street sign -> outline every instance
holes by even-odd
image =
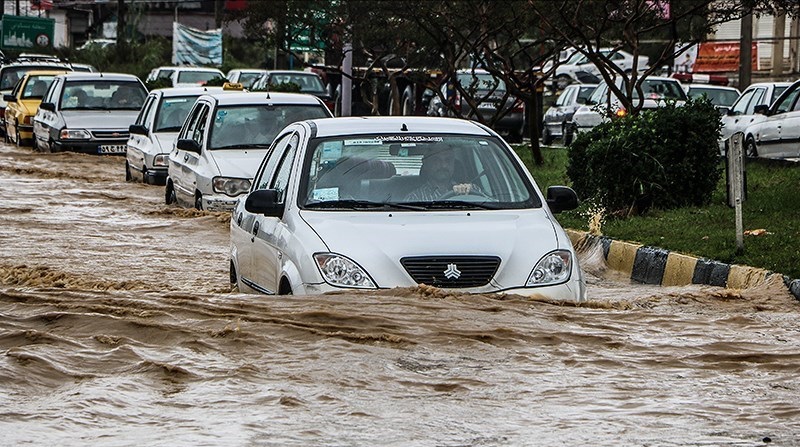
[[[23,16],[3,15],[0,21],[0,45],[4,49],[29,50],[33,49],[37,50],[52,49],[53,44],[54,28],[55,20],[48,18],[31,17]]]

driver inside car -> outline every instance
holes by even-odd
[[[439,199],[461,195],[476,194],[484,195],[475,184],[465,182],[459,182],[457,168],[458,162],[455,149],[447,145],[438,145],[423,155],[422,164],[420,170],[420,176],[423,180],[422,184],[406,196],[405,200],[411,202],[435,201]]]

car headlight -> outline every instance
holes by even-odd
[[[321,273],[326,282],[335,286],[357,288],[377,288],[369,276],[358,264],[346,257],[335,253],[317,253],[314,256]]]
[[[91,139],[92,137],[90,132],[86,130],[82,129],[62,129],[60,133],[60,139]]]
[[[533,287],[558,284],[565,282],[569,279],[571,274],[572,260],[571,253],[567,250],[557,250],[547,254],[538,262],[527,280],[526,287]]]
[[[169,163],[169,154],[165,154],[163,153],[161,154],[157,154],[154,158],[153,163],[154,167],[168,167]]]
[[[251,186],[251,183],[249,179],[222,177],[213,177],[212,184],[213,190],[217,193],[222,193],[232,197],[248,192]]]

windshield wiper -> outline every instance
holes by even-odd
[[[413,202],[413,205],[423,205],[429,209],[473,209],[477,208],[480,209],[495,210],[500,208],[487,202],[455,201],[447,200],[445,201],[417,202]]]
[[[426,207],[422,206],[391,202],[378,202],[365,200],[345,199],[339,200],[323,201],[308,203],[306,208],[333,208],[356,209],[401,209],[419,211],[423,211],[427,209]]]
[[[249,143],[247,144],[238,144],[222,146],[212,148],[213,150],[222,149],[241,149],[264,148],[268,148],[271,144],[257,143]]]

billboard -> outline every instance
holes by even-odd
[[[48,18],[31,17],[23,16],[3,15],[0,21],[0,46],[4,49],[27,50],[39,50],[52,49],[53,44],[54,28],[55,20]]]
[[[210,65],[218,66],[222,64],[222,30],[218,29],[206,31],[202,31],[197,29],[182,25],[177,22],[173,22],[173,46],[172,63],[178,65],[197,65],[199,66]]]

